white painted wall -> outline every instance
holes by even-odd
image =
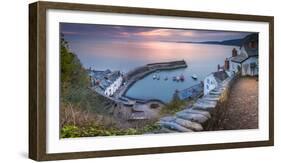
[[[211,74],[207,76],[204,80],[204,95],[208,94],[209,92],[215,88],[218,84],[213,75],[214,74]]]
[[[240,53],[237,54],[243,53],[247,55],[248,55],[246,51],[244,46],[243,45],[240,49]]]
[[[27,159],[28,143],[28,48],[28,3],[35,1],[33,0],[11,0],[7,1],[2,1],[0,13],[2,19],[0,31],[1,51],[0,69],[2,77],[0,81],[0,97],[1,101],[0,106],[3,112],[0,116],[1,130],[5,133],[0,135],[0,151],[5,153],[0,156],[0,162],[12,162],[29,163],[34,161]],[[200,163],[213,162],[221,163],[254,162],[260,162],[260,160],[265,160],[274,163],[279,163],[281,158],[281,126],[280,109],[275,109],[275,147],[270,147],[248,148],[224,150],[220,150],[193,152],[132,156],[77,160],[63,161],[58,161],[61,163],[69,163],[73,162],[90,163],[94,162],[99,163],[139,163],[148,162],[161,163],[182,162],[184,161]],[[208,1],[204,0],[142,0],[140,1],[134,0],[57,0],[55,1],[65,1],[79,3],[92,3],[110,5],[122,5],[144,7],[164,8],[203,11],[222,12],[246,14],[271,15],[275,15],[275,45],[279,45],[281,41],[281,21],[280,2],[275,0],[258,0],[254,1],[237,0],[233,1],[225,0]],[[275,46],[275,83],[281,83],[281,64],[277,64],[281,59],[281,50],[280,46]],[[275,84],[275,108],[281,108],[281,101],[277,99],[281,96],[281,84]]]
[[[123,80],[121,76],[117,79],[108,87],[106,89],[104,92],[104,94],[108,96],[112,96],[118,89],[121,85]]]
[[[243,77],[245,75],[255,76],[253,75],[258,75],[258,58],[256,57],[251,57],[249,58],[245,61],[242,63],[242,73]],[[251,70],[250,65],[251,63],[255,63],[257,65],[255,69],[252,71]]]
[[[242,67],[241,66],[241,64],[239,63],[234,62],[230,61],[230,71],[233,72],[237,73],[238,71],[238,66]]]

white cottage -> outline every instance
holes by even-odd
[[[111,72],[110,70],[105,70],[107,71],[92,71],[91,76],[94,88],[98,91],[103,93],[103,94],[107,96],[111,96],[119,89],[122,84],[123,80],[122,74],[118,71]]]
[[[236,49],[233,49],[232,53],[232,57],[229,58],[229,70],[232,72],[236,73],[240,71],[241,71],[241,75],[243,76],[247,75],[254,76],[258,75],[258,34],[253,34],[246,36],[243,41],[243,43],[240,49],[240,53],[238,56],[238,53]]]
[[[226,71],[222,70],[218,70],[217,72],[214,72],[210,74],[206,77],[205,76],[204,83],[204,95],[208,94],[211,90],[215,89],[219,84],[220,83],[224,81],[225,79],[229,77],[228,73]]]

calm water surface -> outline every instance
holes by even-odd
[[[161,100],[168,103],[171,99],[175,90],[179,90],[187,88],[198,83],[204,79],[204,77],[212,72],[216,71],[218,64],[223,65],[225,58],[231,56],[231,52],[234,47],[238,50],[238,47],[233,46],[198,44],[182,43],[160,42],[146,42],[142,43],[138,42],[112,42],[112,44],[106,46],[103,44],[96,44],[92,46],[83,53],[78,54],[78,56],[85,67],[93,66],[96,70],[103,70],[107,69],[116,70],[120,70],[125,73],[134,68],[149,63],[171,61],[180,60],[184,59],[188,63],[188,68],[166,71],[161,71],[156,74],[160,76],[160,80],[153,80],[153,73],[136,82],[127,92],[126,95],[133,98],[144,99],[144,100],[153,98]],[[176,82],[172,80],[173,76],[178,76],[182,74],[186,77],[184,82]],[[198,80],[194,80],[190,77],[194,74],[197,74]],[[167,76],[168,80],[164,80]],[[92,53],[88,54],[90,50]]]

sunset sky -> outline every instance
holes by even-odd
[[[61,23],[61,33],[63,33],[66,39],[72,42],[96,42],[125,41],[184,41],[191,41],[195,42],[210,41],[220,41],[225,40],[242,38],[249,34],[245,32],[235,32],[213,31],[202,30],[174,29],[155,28],[147,27],[139,27],[119,26],[103,25],[83,24]]]
[[[176,43],[180,41],[193,42],[218,41],[243,38],[250,33],[242,32],[233,32],[215,31],[199,30],[177,29],[142,27],[119,26],[107,25],[81,24],[64,23],[60,23],[60,33],[64,35],[65,40],[69,43],[70,50],[76,54],[86,68],[93,65],[99,69],[105,69],[109,66],[113,69],[123,70],[149,63],[162,61],[181,60],[183,59],[202,62],[202,58],[206,58],[208,62],[212,58],[218,58],[214,55],[226,56],[231,55],[232,46],[216,46],[212,48],[207,45],[199,45],[183,43]],[[218,59],[223,61],[224,57]]]

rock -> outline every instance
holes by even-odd
[[[211,114],[207,111],[199,110],[190,109],[192,110],[187,111],[191,113],[201,114],[207,117],[208,119],[211,118]]]
[[[182,113],[180,114],[176,114],[176,116],[183,119],[193,121],[191,122],[196,122],[201,124],[207,121],[208,119],[207,117],[201,114],[187,113]]]
[[[195,104],[193,106],[194,109],[197,110],[210,110],[216,107],[217,102],[216,101],[212,101],[199,99],[200,100],[197,100]]]
[[[188,129],[176,123],[172,122],[159,121],[158,123],[159,125],[172,130],[176,130],[180,132],[191,132],[194,130]]]
[[[159,133],[178,133],[179,131],[169,129],[165,127],[162,127],[159,131]]]
[[[183,119],[179,118],[178,117],[175,121],[175,123],[176,123],[186,128],[191,129],[195,131],[202,131],[203,129],[202,125],[198,123]]]
[[[201,110],[199,110],[189,109],[191,108],[183,110],[177,113],[180,113],[178,114],[183,113],[190,113],[197,114],[201,114],[207,117],[207,118],[211,118],[211,116],[209,112]]]
[[[160,121],[171,122],[175,120],[177,118],[173,116],[167,116],[165,117],[160,118]]]
[[[144,112],[134,112],[134,114],[133,112],[129,118],[129,120],[143,120],[147,119],[147,117]]]

